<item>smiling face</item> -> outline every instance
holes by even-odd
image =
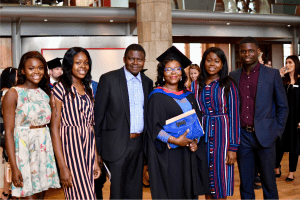
[[[206,56],[205,61],[205,69],[209,76],[209,77],[214,79],[220,77],[219,72],[222,69],[223,65],[223,64],[221,60],[215,53],[211,52]]]
[[[190,74],[191,81],[193,81],[197,80],[197,79],[200,74],[198,70],[196,69],[191,69],[189,70]]]
[[[84,52],[80,52],[74,56],[73,61],[72,74],[73,78],[82,79],[85,77],[88,72],[89,68],[89,62],[88,58]]]
[[[246,66],[254,66],[256,65],[258,61],[258,57],[260,53],[260,49],[253,43],[244,43],[240,45],[240,57],[245,67]]]
[[[132,75],[137,76],[139,72],[141,72],[143,69],[145,61],[145,56],[143,52],[139,51],[136,51],[132,50],[127,53],[126,57],[123,58],[124,63],[126,68]]]
[[[293,60],[289,58],[287,59],[286,60],[286,68],[288,73],[296,71],[295,70],[295,64]]]
[[[178,69],[181,68],[180,62],[174,60],[167,63],[166,62],[164,73],[165,82],[165,86],[173,86],[177,85],[178,87],[178,82],[179,82],[182,76],[182,71]],[[169,72],[166,71],[167,68],[171,68],[173,70]]]
[[[37,86],[38,84],[42,79],[44,75],[45,71],[43,63],[39,59],[35,58],[30,58],[25,62],[24,66],[24,69],[22,69],[22,74],[25,75],[27,83],[28,81],[29,83]]]

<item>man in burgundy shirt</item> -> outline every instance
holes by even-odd
[[[257,40],[251,37],[246,37],[241,41],[239,50],[241,59],[244,66],[230,73],[230,74],[236,82],[239,89],[240,101],[241,139],[238,154],[238,163],[240,175],[240,191],[242,199],[255,199],[254,186],[254,175],[255,165],[259,166],[261,181],[263,189],[264,199],[278,199],[278,194],[274,169],[275,167],[275,140],[283,134],[288,114],[288,106],[287,99],[283,84],[278,70],[267,67],[258,62],[258,57],[260,50]],[[255,156],[258,156],[259,163],[255,163]]]

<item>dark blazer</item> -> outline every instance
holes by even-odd
[[[284,131],[288,115],[288,105],[286,93],[284,88],[283,83],[278,70],[264,66],[265,65],[260,65],[258,82],[257,87],[255,104],[254,125],[255,133],[258,140],[260,144],[264,147],[271,147],[274,143],[277,137],[281,137]],[[239,86],[239,81],[243,68],[240,68],[228,74],[236,81],[238,88]]]
[[[130,119],[129,100],[126,77],[125,76],[124,68],[109,72],[101,76],[98,85],[95,100],[95,110],[94,108],[95,124],[94,129],[96,138],[97,150],[104,160],[111,161],[116,161],[122,156],[126,149],[128,141],[130,137]],[[153,88],[153,81],[141,72],[141,74],[144,96],[144,108],[147,108],[148,97]],[[146,109],[144,109],[144,121],[146,118]],[[146,120],[143,125],[146,126]]]

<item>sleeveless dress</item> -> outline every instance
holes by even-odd
[[[31,126],[41,126],[50,123],[51,115],[51,109],[49,103],[50,98],[41,88],[33,89],[14,87],[18,94],[17,106],[15,113],[15,127],[14,131],[15,151],[17,165],[22,174],[23,180],[23,187],[15,187],[12,183],[12,196],[21,197],[29,196],[49,189],[50,188],[60,188],[59,177],[58,177],[56,165],[49,128],[47,127],[32,129],[28,128]]]
[[[64,188],[65,199],[96,199],[96,196],[94,186],[94,177],[93,177],[95,157],[95,141],[93,128],[94,118],[94,114],[93,103],[87,94],[81,95],[77,92],[75,87],[72,84],[71,90],[75,95],[74,99],[69,93],[68,97],[62,83],[57,83],[52,91],[54,96],[62,103],[61,119],[60,134],[62,142],[62,150],[66,164],[70,171],[73,178],[72,180],[73,186],[69,188]]]

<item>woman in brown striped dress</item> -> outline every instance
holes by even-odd
[[[94,188],[94,179],[98,178],[101,172],[98,164],[93,127],[94,120],[93,99],[92,89],[90,88],[91,76],[91,59],[87,50],[80,47],[73,47],[66,52],[63,61],[63,73],[58,84],[53,89],[51,98],[52,112],[51,130],[54,149],[60,172],[61,182],[63,186],[66,199],[96,199]]]

